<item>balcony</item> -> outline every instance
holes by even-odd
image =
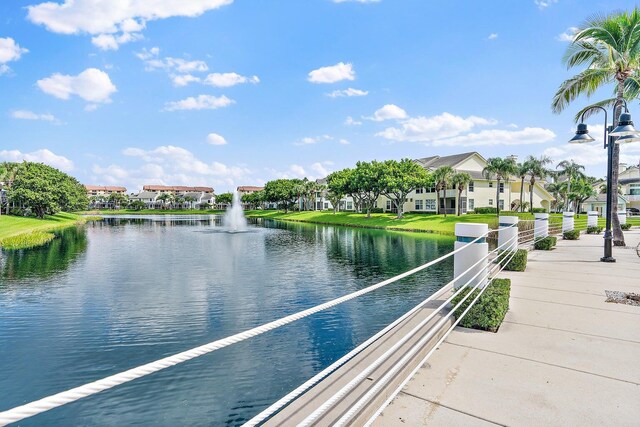
[[[636,202],[640,201],[640,195],[624,195],[625,198],[630,202]]]

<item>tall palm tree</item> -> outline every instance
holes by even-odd
[[[636,8],[629,12],[616,12],[606,16],[598,15],[587,20],[578,30],[563,59],[568,68],[585,65],[586,69],[562,83],[553,98],[552,106],[553,112],[560,113],[573,101],[582,95],[592,96],[599,88],[615,82],[614,97],[593,104],[607,108],[625,98],[632,100],[640,95],[640,9]],[[625,246],[624,238],[617,215],[618,203],[613,203],[612,209],[613,231],[613,243],[617,246]],[[618,175],[620,148],[616,143],[613,148],[611,181],[614,188],[618,186]],[[613,119],[613,126],[617,125],[617,120],[622,110],[622,104],[618,103]],[[593,106],[589,106],[577,113],[577,119],[582,112]],[[587,116],[598,111],[591,111]]]
[[[441,166],[434,171],[433,176],[436,186],[436,191],[438,195],[438,214],[443,213],[446,218],[446,208],[445,204],[446,194],[446,189],[455,173],[454,169],[450,166]],[[441,208],[440,199],[440,193],[441,189],[443,191],[442,200],[442,204],[443,208]]]
[[[553,161],[547,156],[541,156],[540,158],[536,158],[530,155],[527,159],[525,163],[528,166],[527,171],[530,176],[530,199],[529,203],[530,211],[533,212],[533,202],[534,186],[537,178],[543,179],[548,176],[550,172],[547,167]]]
[[[505,158],[496,157],[487,159],[487,164],[483,170],[483,174],[487,180],[492,180],[495,175],[497,183],[496,188],[496,207],[497,217],[500,213],[500,207],[499,203],[500,197],[500,184],[502,181],[509,182],[511,175],[518,173],[517,172],[517,164],[513,158]]]
[[[451,183],[458,191],[458,195],[456,203],[457,211],[457,216],[461,216],[461,206],[460,201],[462,192],[466,189],[468,185],[472,180],[471,176],[465,172],[456,172],[451,178]]]
[[[571,181],[579,178],[583,178],[585,176],[583,172],[581,172],[585,170],[584,166],[577,163],[572,160],[564,160],[559,163],[556,167],[556,169],[560,169],[559,174],[567,178],[567,186],[565,191],[564,204],[565,208],[568,212],[571,207],[570,204],[569,195],[571,192]]]
[[[520,192],[519,203],[518,207],[522,213],[524,210],[524,182],[529,172],[530,166],[526,161],[517,165],[517,171],[516,175],[521,179]]]

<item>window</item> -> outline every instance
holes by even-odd
[[[629,195],[640,195],[640,184],[630,184],[629,193]]]
[[[499,185],[499,191],[500,193],[504,193],[504,183],[501,182]]]
[[[427,189],[427,193],[435,193],[436,191],[436,190],[435,186],[433,186],[428,188]]]
[[[416,199],[415,202],[415,210],[423,210],[423,200]]]
[[[429,199],[425,200],[425,210],[430,211],[435,211],[436,209],[436,200],[434,199]]]
[[[353,203],[349,201],[348,201],[346,205],[346,210],[353,210]]]
[[[491,181],[489,181],[489,188],[492,188],[493,186],[493,182]]]
[[[416,194],[423,194],[424,192],[424,188],[417,188],[415,191]]]
[[[488,201],[489,206],[493,206],[493,199],[489,199],[489,203]]]
[[[391,210],[391,201],[389,200],[387,200],[386,205],[386,210]]]
[[[470,181],[468,185],[468,192],[474,192],[474,182],[472,181]]]
[[[500,210],[503,210],[504,208],[504,200],[499,200],[499,201],[498,205]]]
[[[470,210],[474,210],[474,199],[468,199],[468,209]]]

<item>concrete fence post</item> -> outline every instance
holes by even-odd
[[[498,246],[502,248],[499,250],[514,251],[518,250],[518,235],[519,231],[518,227],[519,217],[515,216],[499,216]]]
[[[548,237],[549,233],[549,213],[534,213],[534,239],[538,239]]]
[[[574,217],[575,213],[573,212],[563,212],[562,232],[575,230],[574,229]]]
[[[598,225],[598,212],[596,211],[588,211],[587,216],[588,214],[587,222],[587,226],[590,227],[594,227]]]
[[[456,241],[454,245],[454,249],[465,248],[454,255],[454,288],[457,289],[465,285],[467,281],[471,280],[467,285],[472,287],[479,283],[479,288],[484,288],[487,283],[487,278],[484,278],[488,263],[487,257],[488,253],[488,243],[486,242],[486,235],[488,231],[488,225],[475,223],[455,223],[455,229]],[[457,277],[483,258],[485,259],[465,274],[459,277]],[[474,243],[469,243],[481,236],[485,236]],[[472,281],[471,278],[478,272],[480,272]]]
[[[617,213],[619,221],[620,224],[622,225],[626,224],[627,216],[626,212],[624,211],[619,211]]]

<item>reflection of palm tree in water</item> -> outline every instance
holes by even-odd
[[[3,283],[30,277],[49,278],[55,274],[64,272],[80,254],[84,253],[87,247],[87,239],[85,226],[67,228],[56,232],[57,237],[45,246],[30,249],[20,250],[3,251],[0,260],[0,290]]]

